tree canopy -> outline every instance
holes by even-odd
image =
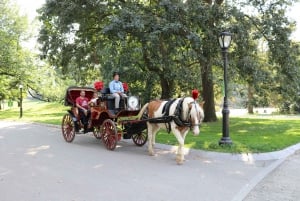
[[[27,21],[20,16],[14,13],[18,13],[18,8],[7,0],[0,1],[0,67],[0,75],[1,79],[0,92],[0,100],[14,96],[15,91],[9,89],[18,89],[19,84],[21,84],[22,80],[26,75],[26,69],[24,68],[27,64],[27,60],[28,52],[24,51],[19,43],[27,37],[26,33],[27,27]]]
[[[134,92],[141,93],[146,101],[154,97],[166,98],[188,95],[191,89],[196,88],[201,89],[204,106],[206,121],[216,121],[215,109],[216,91],[221,89],[218,83],[222,67],[218,37],[219,33],[223,30],[227,30],[234,34],[233,43],[230,50],[230,73],[233,81],[247,85],[249,89],[248,105],[255,101],[254,94],[263,97],[272,92],[277,92],[283,95],[289,94],[291,99],[295,97],[299,88],[298,80],[299,76],[299,47],[291,42],[289,38],[295,24],[286,18],[286,8],[293,2],[281,0],[259,1],[255,0],[245,1],[233,1],[188,0],[182,1],[178,0],[144,1],[140,0],[130,1],[121,1],[57,0],[47,0],[45,5],[39,10],[42,27],[40,31],[39,41],[42,45],[43,58],[47,58],[57,71],[62,73],[66,77],[75,79],[77,84],[85,85],[90,83],[92,79],[104,79],[107,83],[111,78],[111,72],[117,70],[122,73],[121,77],[129,83]],[[260,44],[267,47],[265,52],[261,51]]]

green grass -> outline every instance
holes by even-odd
[[[222,124],[221,120],[211,123],[204,123],[201,127],[201,131],[199,136],[193,136],[192,134],[188,134],[185,141],[185,145],[190,148],[222,152],[239,153],[254,153],[269,152],[283,149],[289,146],[296,144],[300,142],[300,119],[271,119],[247,117],[249,118],[230,118],[230,124],[229,128],[231,141],[232,140],[234,145],[220,147],[218,143],[222,136]],[[163,131],[160,131],[157,137],[157,141],[166,144],[176,144],[176,139]]]
[[[289,117],[266,115],[263,116],[253,115],[241,118],[230,117],[229,129],[231,138],[233,142],[233,146],[219,146],[218,142],[221,138],[222,134],[222,123],[221,118],[219,121],[211,123],[203,123],[201,127],[201,131],[199,136],[193,136],[192,134],[188,134],[185,142],[186,147],[197,149],[221,152],[238,153],[256,153],[269,152],[283,149],[289,146],[296,144],[300,142],[300,116]],[[31,101],[25,100],[23,106],[23,118],[19,120],[19,108],[15,106],[12,108],[0,111],[0,119],[36,122],[51,124],[60,125],[63,116],[69,108],[57,103],[49,103],[37,101]],[[160,143],[172,145],[177,145],[177,141],[173,134],[169,134],[165,131],[160,131],[157,136],[156,141]]]
[[[20,114],[20,108],[16,106],[16,103],[14,103],[14,107],[7,109],[7,105],[5,110],[0,110],[0,119],[11,120],[19,120],[33,122],[37,122],[51,124],[60,125],[63,116],[67,111],[68,107],[66,107],[62,104],[58,103],[53,103],[38,101],[30,101],[26,99],[23,103],[23,115],[22,119],[19,118]]]

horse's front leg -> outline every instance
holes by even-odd
[[[174,133],[177,139],[179,144],[176,157],[176,161],[178,165],[179,165],[183,164],[184,158],[184,145],[185,137],[187,133],[188,132],[184,132],[183,135],[180,131],[176,130]]]

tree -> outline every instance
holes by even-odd
[[[26,59],[29,52],[24,51],[20,44],[27,36],[26,31],[27,27],[27,23],[26,19],[18,15],[18,10],[16,6],[12,4],[8,0],[4,0],[0,2],[0,60],[0,76],[2,84],[0,86],[0,100],[13,97],[15,96],[14,92],[11,92],[11,90],[17,90],[19,84],[23,82],[24,75],[26,74],[26,68],[27,63]]]
[[[43,24],[40,34],[39,40],[42,44],[42,49],[44,54],[54,66],[67,76],[81,74],[93,70],[93,66],[98,65],[104,79],[110,79],[112,70],[122,71],[126,79],[131,81],[135,88],[140,90],[146,98],[155,97],[160,92],[160,98],[170,98],[174,96],[185,95],[189,88],[202,87],[202,94],[204,101],[205,121],[216,121],[214,88],[218,87],[215,83],[214,68],[222,67],[217,39],[219,32],[226,29],[234,33],[232,49],[235,58],[240,58],[231,64],[233,72],[238,72],[240,79],[245,79],[250,88],[256,87],[261,80],[271,75],[272,67],[285,64],[280,60],[276,60],[274,56],[269,58],[267,63],[272,65],[265,65],[267,68],[260,68],[261,62],[265,64],[263,59],[256,61],[259,56],[257,50],[258,40],[266,39],[270,46],[270,52],[275,55],[280,41],[285,43],[284,52],[288,52],[290,45],[287,39],[291,26],[284,16],[286,1],[271,1],[266,3],[258,1],[249,1],[250,5],[258,8],[257,15],[250,15],[241,9],[246,6],[248,2],[234,1],[230,4],[222,1],[175,0],[149,1],[108,1],[104,3],[97,1],[61,1],[53,0],[47,2],[40,11],[40,19]],[[89,82],[84,76],[77,79],[78,83],[84,84]],[[153,83],[159,83],[159,88]],[[257,74],[262,75],[257,79]]]
[[[296,55],[299,55],[299,50],[291,42],[289,38],[295,25],[294,22],[290,22],[286,16],[286,7],[291,4],[285,1],[271,1],[267,2],[257,1],[248,1],[246,2],[239,2],[241,7],[251,6],[253,15],[235,9],[231,11],[240,20],[232,25],[233,32],[236,33],[234,39],[236,45],[233,54],[235,61],[236,69],[241,80],[247,81],[248,89],[248,112],[253,114],[253,106],[260,103],[257,101],[264,99],[265,104],[283,104],[280,100],[280,96],[274,94],[286,94],[283,96],[293,98],[289,95],[295,96],[299,90],[299,84],[297,80],[300,78]],[[254,94],[258,95],[259,98],[255,98]],[[287,90],[282,90],[284,88]]]

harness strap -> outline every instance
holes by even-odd
[[[164,107],[163,109],[164,115],[161,117],[149,119],[146,119],[151,123],[165,123],[167,130],[168,133],[172,132],[171,131],[171,121],[174,121],[177,126],[181,127],[185,126],[186,127],[191,127],[192,125],[192,123],[187,120],[183,120],[182,117],[183,104],[184,98],[183,98],[178,101],[174,114],[175,115],[169,116],[169,111],[170,107],[174,102],[177,99],[173,99],[167,102]]]
[[[172,132],[171,131],[171,123],[169,123],[173,120],[172,119],[169,115],[171,105],[175,102],[176,99],[172,99],[170,100],[165,104],[163,108],[162,113],[164,113],[163,117],[165,118],[165,125],[168,133]]]
[[[183,106],[182,105],[185,98],[182,98],[178,103],[174,114],[173,119],[177,126],[186,126],[191,127],[191,123],[188,121],[186,121],[182,119],[182,114],[181,116],[183,108]]]
[[[168,101],[164,106],[162,110],[162,112],[164,115],[162,116],[169,116],[169,114],[170,108],[173,103],[176,99],[172,99]]]

